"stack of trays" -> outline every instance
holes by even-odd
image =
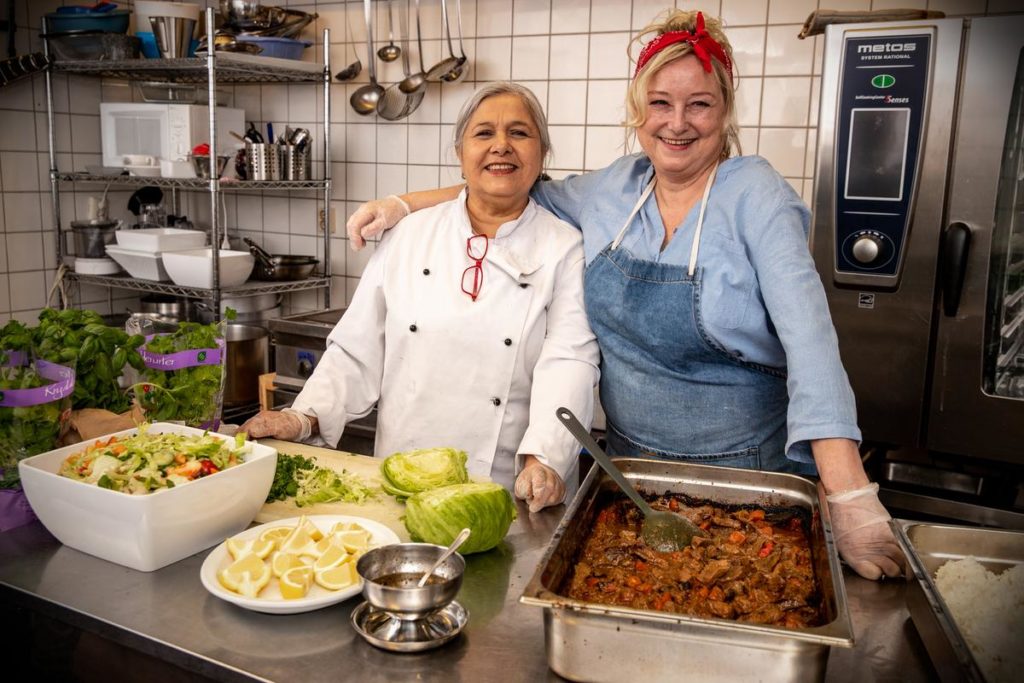
[[[157,281],[166,281],[170,279],[163,263],[163,252],[192,249],[204,246],[207,237],[203,231],[168,228],[156,228],[158,229],[120,230],[116,232],[117,245],[107,245],[107,254],[116,261],[132,276],[136,278]]]

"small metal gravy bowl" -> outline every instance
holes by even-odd
[[[384,546],[370,550],[359,559],[356,568],[358,573],[363,579],[363,595],[371,605],[399,619],[406,620],[421,619],[442,609],[454,600],[461,586],[466,563],[460,554],[454,553],[433,573],[431,581],[423,587],[397,587],[393,585],[386,585],[379,581],[401,574],[412,574],[418,580],[446,550],[445,546],[423,543],[401,543]],[[400,581],[403,586],[413,582]],[[439,577],[440,581],[434,583],[434,577]]]

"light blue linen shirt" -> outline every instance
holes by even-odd
[[[710,335],[740,359],[787,371],[788,394],[786,455],[795,461],[812,462],[808,440],[841,437],[859,441],[854,395],[839,356],[838,343],[821,282],[808,249],[810,212],[789,184],[760,156],[730,157],[721,163],[708,200],[697,261],[702,279],[701,313]],[[647,157],[641,153],[620,158],[605,169],[560,180],[536,183],[531,196],[565,221],[582,228],[587,265],[616,237],[655,171]],[[621,244],[638,258],[674,265],[687,265],[700,206],[694,206],[663,251],[661,247],[665,232],[653,193],[632,223]]]

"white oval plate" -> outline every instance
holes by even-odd
[[[311,611],[341,602],[360,593],[362,588],[361,581],[351,587],[337,591],[330,591],[314,583],[306,597],[288,600],[281,597],[276,577],[272,577],[258,598],[249,598],[233,592],[223,587],[217,578],[217,573],[231,564],[233,560],[226,548],[226,543],[222,542],[208,555],[201,568],[200,577],[203,585],[212,595],[247,609],[274,614],[290,614]],[[341,522],[355,522],[370,532],[370,548],[401,542],[395,531],[378,522],[356,516],[342,515],[310,515],[306,517],[325,533],[335,524]],[[280,526],[294,527],[298,524],[300,516],[262,524],[239,533],[235,537],[243,540],[257,537],[267,529]]]

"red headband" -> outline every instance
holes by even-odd
[[[692,47],[693,53],[700,59],[706,72],[712,72],[711,59],[713,57],[726,67],[731,81],[732,79],[732,62],[723,48],[706,30],[703,14],[698,11],[694,31],[672,31],[661,34],[646,45],[640,52],[634,74],[634,78],[647,63],[659,52],[670,45],[682,42],[688,42]]]

